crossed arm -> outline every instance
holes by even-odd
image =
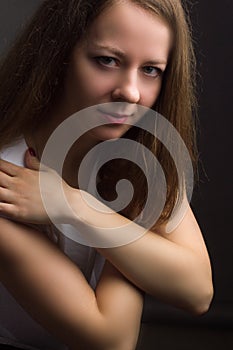
[[[71,349],[122,350],[133,350],[136,345],[140,324],[142,308],[142,293],[126,279],[108,262],[105,265],[99,282],[95,292],[91,289],[80,270],[51,242],[43,234],[24,225],[0,218],[0,279],[9,291],[34,318]]]
[[[128,349],[133,348],[138,333],[142,303],[141,297],[137,287],[171,304],[196,314],[200,314],[207,311],[213,295],[213,290],[210,264],[207,251],[200,230],[190,207],[182,222],[171,234],[166,235],[163,226],[156,232],[149,231],[142,237],[134,242],[121,247],[114,248],[98,249],[109,261],[105,268],[95,294],[87,285],[80,271],[65,257],[44,237],[18,224],[2,219],[0,232],[1,236],[0,248],[4,254],[7,267],[1,272],[3,280],[7,287],[39,321],[54,332],[58,332],[66,344],[71,338],[84,343],[90,339],[91,332],[100,348],[104,349],[103,341],[107,343],[106,349],[114,349],[125,336],[124,332],[130,330],[130,334],[126,338],[128,344],[119,349]],[[1,178],[5,185],[5,189],[10,189],[14,203],[7,207],[13,216],[13,209],[20,219],[20,212],[13,208],[19,208],[17,202],[19,198],[22,207],[22,198],[19,194],[16,184],[20,184],[21,192],[30,194],[29,187],[33,188],[35,193],[35,184],[38,171],[25,169],[0,162]],[[98,224],[99,217],[87,207],[80,207],[80,199],[79,190],[71,191],[74,211],[81,211],[85,220],[92,220],[91,224]],[[112,218],[114,222],[120,226],[126,219],[115,213]],[[42,286],[55,278],[57,283],[50,283],[52,289],[48,295]],[[30,197],[24,196],[24,208],[29,207]],[[67,298],[63,296],[70,292],[73,297]],[[12,249],[9,249],[9,237],[11,237]],[[32,247],[38,252],[35,257]],[[23,244],[21,240],[26,239],[27,244]],[[38,282],[33,276],[40,276]],[[47,261],[48,269],[43,261]],[[87,301],[82,304],[80,300]],[[33,264],[33,269],[28,267]],[[46,276],[42,273],[46,270]],[[59,270],[65,273],[59,274]],[[69,280],[64,276],[70,276]],[[131,313],[132,319],[128,319]],[[22,249],[20,253],[19,245]],[[8,270],[9,274],[4,273]],[[24,180],[27,175],[27,181]]]

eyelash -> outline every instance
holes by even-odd
[[[142,68],[144,69],[151,68],[156,71],[156,73],[152,75],[147,73],[144,71],[144,73],[150,77],[156,78],[157,77],[161,75],[162,75],[163,72],[162,71],[160,68],[152,66],[146,66]]]
[[[98,63],[103,66],[109,67],[113,67],[109,65],[106,61],[104,63],[104,60],[111,60],[115,62],[116,64],[116,59],[112,57],[108,56],[97,56],[99,57],[95,57],[95,59],[97,62]]]
[[[109,56],[98,56],[93,58],[95,59],[95,60],[100,66],[110,68],[114,67],[118,64],[116,64],[117,60],[116,58]],[[145,75],[149,77],[156,78],[161,75],[162,75],[163,72],[162,69],[159,68],[154,66],[145,66],[141,68],[143,70]],[[156,71],[156,74],[150,74],[145,72],[145,69],[149,69],[148,68],[152,69]],[[111,65],[110,62],[107,62],[105,61],[110,60],[114,62],[114,65]]]

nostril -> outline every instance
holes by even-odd
[[[140,94],[138,89],[133,87],[126,87],[124,88],[119,88],[113,91],[113,92],[112,96],[114,100],[126,102],[131,103],[138,103],[140,99]]]

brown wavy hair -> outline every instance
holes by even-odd
[[[2,61],[0,68],[0,149],[24,134],[32,133],[35,128],[43,122],[47,112],[62,91],[64,79],[72,51],[77,42],[84,37],[88,27],[97,16],[106,8],[119,0],[44,0],[32,18]],[[185,143],[190,155],[194,169],[196,169],[197,157],[195,126],[195,112],[196,108],[195,87],[196,76],[195,59],[192,42],[189,18],[184,5],[180,0],[128,0],[164,19],[171,29],[174,37],[174,41],[167,67],[164,74],[161,92],[153,108],[168,119],[178,131]],[[177,172],[174,163],[165,146],[146,132],[133,126],[124,136],[135,140],[149,148],[156,156],[162,167],[166,178],[167,186],[166,203],[159,219],[153,227],[168,220],[176,203],[179,190]],[[147,187],[145,174],[133,164],[127,164],[127,173],[131,173],[131,180],[134,186],[134,195],[131,203],[121,213],[132,219],[139,214],[144,205],[149,191]],[[102,168],[99,174],[98,188],[103,197],[110,200],[115,196],[114,185],[122,176],[125,165],[124,161],[115,166],[117,162],[113,161]]]

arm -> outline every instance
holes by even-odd
[[[190,207],[181,224],[170,234],[166,234],[162,227],[156,232],[150,231],[137,241],[125,246],[111,249],[100,249],[101,253],[119,269],[123,273],[134,283],[150,294],[163,301],[195,314],[202,314],[208,310],[213,295],[213,291],[211,269],[209,258],[200,230],[193,215]],[[140,254],[140,259],[135,258]],[[131,261],[137,261],[132,265]]]
[[[7,288],[31,315],[58,338],[72,349],[84,349],[89,348],[93,349],[132,350],[136,343],[139,330],[142,307],[142,294],[114,268],[107,262],[95,293],[90,287],[81,272],[58,248],[39,232],[23,225],[0,218],[0,278]]]
[[[199,227],[190,207],[184,218],[178,227],[171,233],[166,235],[163,226],[156,232],[148,231],[144,236],[137,240],[121,247],[113,248],[99,249],[100,252],[128,279],[143,290],[156,297],[175,306],[196,314],[200,314],[207,311],[213,296],[213,289],[210,263],[207,250]],[[118,227],[131,221],[116,213],[108,214],[102,214],[96,211],[86,204],[81,198],[79,190],[71,189],[66,193],[74,212],[78,215],[67,218],[78,227],[91,229],[93,234],[101,234],[98,226],[102,227],[104,224],[106,228]],[[21,198],[18,194],[18,190],[13,191],[15,204],[6,204],[2,205],[2,209],[6,212],[8,207],[10,208],[9,215],[16,215],[17,219],[21,217],[25,218],[25,211],[31,220],[38,216],[36,211],[30,218],[29,212],[32,212],[30,194],[32,190],[28,187],[29,181],[25,182],[25,170],[29,179],[29,169],[18,169],[18,167],[10,166],[3,162],[2,169],[15,174],[14,180],[15,184],[17,179],[20,184],[20,188],[24,188],[28,198]],[[136,232],[142,228],[132,222],[131,226]],[[33,190],[39,185],[34,182]],[[4,181],[9,183],[9,177]],[[36,210],[42,206],[38,204]],[[23,207],[23,215],[21,213]],[[126,230],[125,234],[129,234]]]
[[[98,248],[99,252],[103,255],[123,274],[139,288],[161,300],[195,314],[201,314],[207,311],[213,296],[213,290],[211,268],[207,250],[199,227],[190,207],[189,207],[182,221],[179,225],[172,233],[165,234],[165,226],[161,227],[155,232],[149,231],[136,241],[125,245],[114,248]],[[108,214],[104,214],[97,212],[80,199],[80,191],[74,191],[73,196],[71,199],[72,208],[82,220],[98,231],[98,226],[113,227],[120,227],[130,221],[116,213]],[[141,232],[137,224],[133,224],[135,231]],[[80,219],[76,219],[77,227]]]

